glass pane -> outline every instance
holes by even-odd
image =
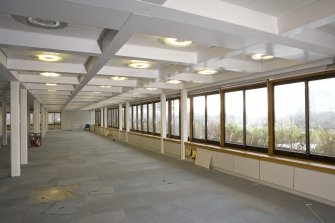
[[[148,107],[148,130],[149,132],[153,132],[153,104],[149,104]]]
[[[54,113],[48,113],[48,124],[52,125],[56,122],[55,121]]]
[[[335,78],[313,81],[309,81],[309,104],[310,124],[309,128],[310,136],[310,153],[318,155],[335,157],[335,95],[334,87],[335,85]]]
[[[246,145],[267,148],[268,146],[268,113],[267,92],[267,88],[258,88],[260,89],[245,90],[246,110]]]
[[[243,92],[241,91],[234,91],[236,92],[231,92],[225,93],[225,142],[228,143],[239,144],[243,145]]]
[[[30,113],[30,125],[33,125],[33,113]]]
[[[187,98],[187,135],[189,139],[190,137],[190,98]]]
[[[176,99],[171,101],[171,135],[178,136],[179,136],[179,99]]]
[[[10,116],[11,114],[10,113],[6,113],[6,125],[10,125],[11,123]]]
[[[123,129],[124,129],[124,117],[125,109],[123,106],[122,108],[120,116],[121,114],[121,121],[120,126],[121,124],[120,128]]]
[[[199,96],[193,98],[193,137],[197,139],[205,139],[205,96]]]
[[[220,127],[220,115],[221,107],[220,109],[221,104],[220,99],[220,95],[218,94],[214,94],[216,95],[208,95],[207,98],[207,140],[218,141],[220,141],[220,136],[221,132]]]
[[[114,123],[115,123],[114,127],[117,128],[118,128],[118,117],[119,119],[118,114],[118,108],[116,108],[114,109],[115,113],[115,119]]]
[[[142,131],[142,125],[141,127],[142,121],[142,114],[141,105],[138,105],[137,108],[137,121],[138,125],[137,126],[138,130],[137,128],[138,131]]]
[[[169,109],[170,109],[169,106],[169,101],[166,101],[166,130],[168,135],[169,133],[168,134],[169,130],[169,119],[168,121]]]
[[[137,106],[132,106],[133,109],[131,110],[133,111],[132,116],[133,121],[132,126],[133,126],[133,130],[137,130]]]
[[[61,124],[61,114],[59,113],[54,113],[54,116],[55,124],[57,124],[57,125]]]
[[[162,103],[158,102],[156,103],[155,104],[155,133],[160,133],[161,131],[161,104]]]
[[[141,129],[145,132],[146,132],[148,131],[147,126],[147,104],[143,104],[145,105],[142,105],[143,113],[142,117],[143,129]]]
[[[275,148],[279,150],[291,151],[294,152],[305,153],[306,149],[305,126],[305,84],[302,82],[297,83],[275,86],[274,90],[275,116]]]

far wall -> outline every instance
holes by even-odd
[[[91,116],[90,111],[62,111],[61,114],[61,122],[62,130],[77,130],[84,129],[85,124],[89,124],[91,120]]]

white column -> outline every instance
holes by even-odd
[[[94,121],[93,120],[93,110],[90,110],[90,125],[93,125]]]
[[[185,158],[185,145],[184,143],[188,141],[188,131],[187,112],[187,90],[183,89],[181,91],[181,118],[180,116],[181,120],[181,159],[184,160]]]
[[[33,129],[34,131],[32,132],[37,133],[39,133],[39,117],[40,107],[39,107],[40,105],[38,101],[36,100],[34,100],[34,104],[33,119]]]
[[[93,122],[92,120],[92,125],[95,125],[95,110],[92,110],[92,116]]]
[[[28,118],[27,109],[28,111],[27,104],[27,89],[21,89],[20,92],[20,138],[21,136],[20,145],[21,155],[20,160],[21,158],[21,164],[28,164]]]
[[[48,131],[48,112],[45,108],[45,131]]]
[[[126,118],[125,116],[126,124],[125,122],[126,126],[126,142],[128,142],[128,133],[130,130],[130,124],[131,120],[130,116],[131,118],[130,113],[130,106],[129,102],[126,102]]]
[[[41,106],[41,136],[44,137],[45,135],[45,111],[44,106]]]
[[[107,107],[105,107],[104,110],[104,127],[107,128]]]
[[[7,118],[6,120],[7,112],[7,102],[2,102],[2,124],[3,122],[2,129],[2,145],[7,145],[7,126],[6,122]]]
[[[101,127],[105,127],[102,125],[104,124],[103,119],[104,119],[103,112],[104,114],[104,110],[105,109],[101,108],[101,115],[100,113],[101,119],[101,124],[100,122]]]
[[[121,140],[121,136],[122,124],[122,117],[121,119],[122,116],[120,115],[124,115],[122,113],[122,104],[119,104],[119,113],[118,118],[119,126],[118,124],[119,130],[119,140]]]
[[[165,94],[161,94],[160,100],[161,102],[161,153],[164,153],[164,138],[166,138],[167,129],[166,122],[166,104],[166,96]]]
[[[11,123],[11,175],[12,177],[16,176],[20,176],[21,172],[21,168],[20,163],[21,165],[20,154],[20,83],[16,81],[12,81],[11,83],[10,81],[10,91],[11,117],[10,115]]]

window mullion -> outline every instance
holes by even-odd
[[[243,147],[246,148],[246,105],[245,94],[245,90],[243,90]]]
[[[310,154],[310,145],[309,122],[309,92],[308,81],[306,81],[305,84],[305,127],[306,135],[305,139],[306,143],[306,155],[309,156]]]

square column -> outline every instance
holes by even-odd
[[[126,124],[125,122],[126,127],[125,125],[126,131],[126,142],[128,142],[128,133],[130,130],[130,123],[131,119],[130,112],[130,106],[129,102],[126,102],[126,110],[125,114],[126,112],[125,116]]]
[[[92,125],[95,125],[95,110],[92,110]]]
[[[34,104],[33,119],[33,132],[36,133],[40,133],[40,103],[36,100],[34,100]]]
[[[166,104],[166,96],[165,94],[161,94],[160,100],[161,104],[161,153],[164,153],[164,138],[166,138],[167,129],[166,122]]]
[[[104,127],[107,128],[107,107],[105,107],[104,110]]]
[[[100,123],[101,127],[104,127],[104,122],[103,121],[104,117],[103,112],[104,114],[104,110],[102,107],[100,110],[100,116],[101,118]]]
[[[11,83],[10,81],[10,91],[11,117],[10,115],[11,123],[11,175],[13,177],[18,176],[22,175],[21,174],[20,145],[20,83],[16,81],[12,81]]]
[[[21,164],[28,164],[28,114],[27,109],[28,111],[27,104],[27,89],[21,89],[20,92],[20,135],[21,139],[20,142],[21,160]]]
[[[7,118],[6,119],[7,113],[7,102],[2,102],[2,145],[7,145],[7,126],[6,122]]]
[[[124,115],[122,113],[122,104],[119,104],[119,108],[117,109],[119,109],[118,122],[119,136],[119,140],[121,140],[121,136],[122,124],[122,116],[120,115]],[[123,118],[125,118],[124,116]]]
[[[45,108],[45,131],[48,131],[48,112]]]
[[[183,89],[181,91],[181,129],[181,159],[184,160],[185,158],[185,145],[184,143],[188,141],[188,131],[187,112],[187,90]]]
[[[41,106],[41,136],[44,137],[45,135],[45,120],[46,122],[45,114],[45,110],[43,106]]]

